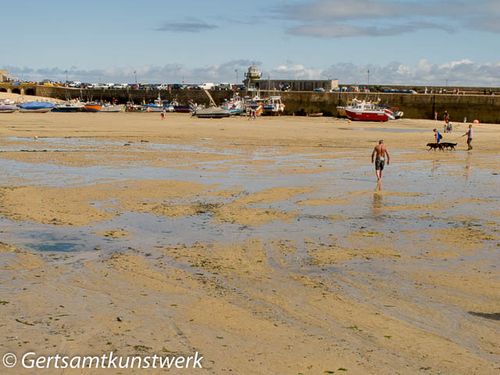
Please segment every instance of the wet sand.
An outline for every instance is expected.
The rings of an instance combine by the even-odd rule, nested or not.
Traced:
[[[282,117],[278,118],[203,120],[172,113],[162,122],[157,114],[18,114],[0,114],[0,324],[4,333],[0,353],[33,351],[50,354],[102,354],[111,350],[120,355],[203,353],[205,368],[191,373],[224,374],[496,374],[500,367],[499,208],[498,204],[500,133],[498,125],[477,125],[473,151],[465,152],[464,123],[443,141],[460,142],[456,151],[428,152],[424,144],[433,140],[432,128],[443,124],[421,120],[400,120],[384,124],[355,123],[329,118]],[[383,191],[376,194],[373,167],[369,164],[371,150],[378,139],[384,138],[393,159],[385,171]]]

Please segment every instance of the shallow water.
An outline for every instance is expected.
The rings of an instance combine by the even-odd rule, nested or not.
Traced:
[[[500,198],[495,188],[499,178],[488,171],[473,168],[466,155],[456,154],[465,164],[439,162],[440,155],[436,155],[437,160],[400,163],[386,166],[383,188],[395,192],[414,193],[415,196],[386,193],[373,195],[375,185],[372,166],[361,163],[358,159],[341,154],[336,158],[325,157],[333,153],[283,154],[275,147],[264,147],[236,160],[207,161],[192,169],[184,169],[153,167],[133,164],[127,167],[110,165],[77,167],[49,164],[23,162],[0,158],[0,184],[4,186],[27,185],[64,186],[123,180],[157,179],[190,181],[206,184],[216,184],[221,188],[239,188],[249,193],[275,187],[313,187],[314,191],[285,200],[252,206],[298,213],[292,222],[278,221],[255,227],[216,223],[209,214],[175,218],[157,217],[151,214],[126,213],[111,220],[88,228],[73,228],[11,222],[5,219],[0,222],[0,227],[14,244],[46,251],[76,251],[96,248],[114,250],[126,248],[127,244],[139,247],[148,244],[164,245],[202,241],[230,242],[255,237],[266,239],[288,238],[301,245],[306,237],[321,241],[324,236],[346,236],[350,231],[364,229],[387,233],[430,228],[446,228],[454,223],[454,217],[473,215],[480,221],[489,219],[492,206],[489,202]],[[73,147],[90,146],[99,148],[123,143],[83,138],[46,138],[41,141],[49,147],[69,146]],[[131,233],[131,238],[110,240],[91,234],[103,228],[122,228]],[[136,143],[130,147],[160,150],[201,150],[195,146]],[[331,198],[349,199],[348,204],[299,205],[302,200]],[[319,165],[324,168],[324,172],[301,174],[279,171],[283,168],[303,167],[314,169]],[[258,168],[245,162],[260,159],[274,161]],[[220,152],[205,145],[203,152]],[[17,141],[35,142],[30,139],[10,138]],[[42,242],[46,245],[35,245],[28,239]],[[394,152],[393,158],[396,162],[400,153]],[[22,176],[22,183],[15,180]],[[226,152],[240,154],[234,150]]]

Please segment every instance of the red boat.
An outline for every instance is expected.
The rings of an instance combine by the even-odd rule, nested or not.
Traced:
[[[346,115],[350,120],[357,121],[385,122],[389,120],[390,116],[384,109],[377,107],[370,103],[361,102],[351,106],[345,108]]]

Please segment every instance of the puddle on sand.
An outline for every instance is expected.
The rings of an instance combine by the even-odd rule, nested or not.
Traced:
[[[391,128],[375,127],[371,128],[357,127],[351,127],[349,128],[339,128],[340,130],[359,131],[374,131],[378,132],[399,133],[424,133],[428,131],[424,129],[417,129],[395,128]]]

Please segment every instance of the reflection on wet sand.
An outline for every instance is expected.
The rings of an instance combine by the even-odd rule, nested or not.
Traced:
[[[373,216],[376,219],[380,219],[383,215],[382,209],[383,207],[383,193],[379,192],[374,192],[373,195],[373,202],[372,206]]]
[[[472,170],[472,157],[471,152],[467,152],[465,158],[465,174],[464,172],[465,177],[465,181],[468,182],[471,176]]]

